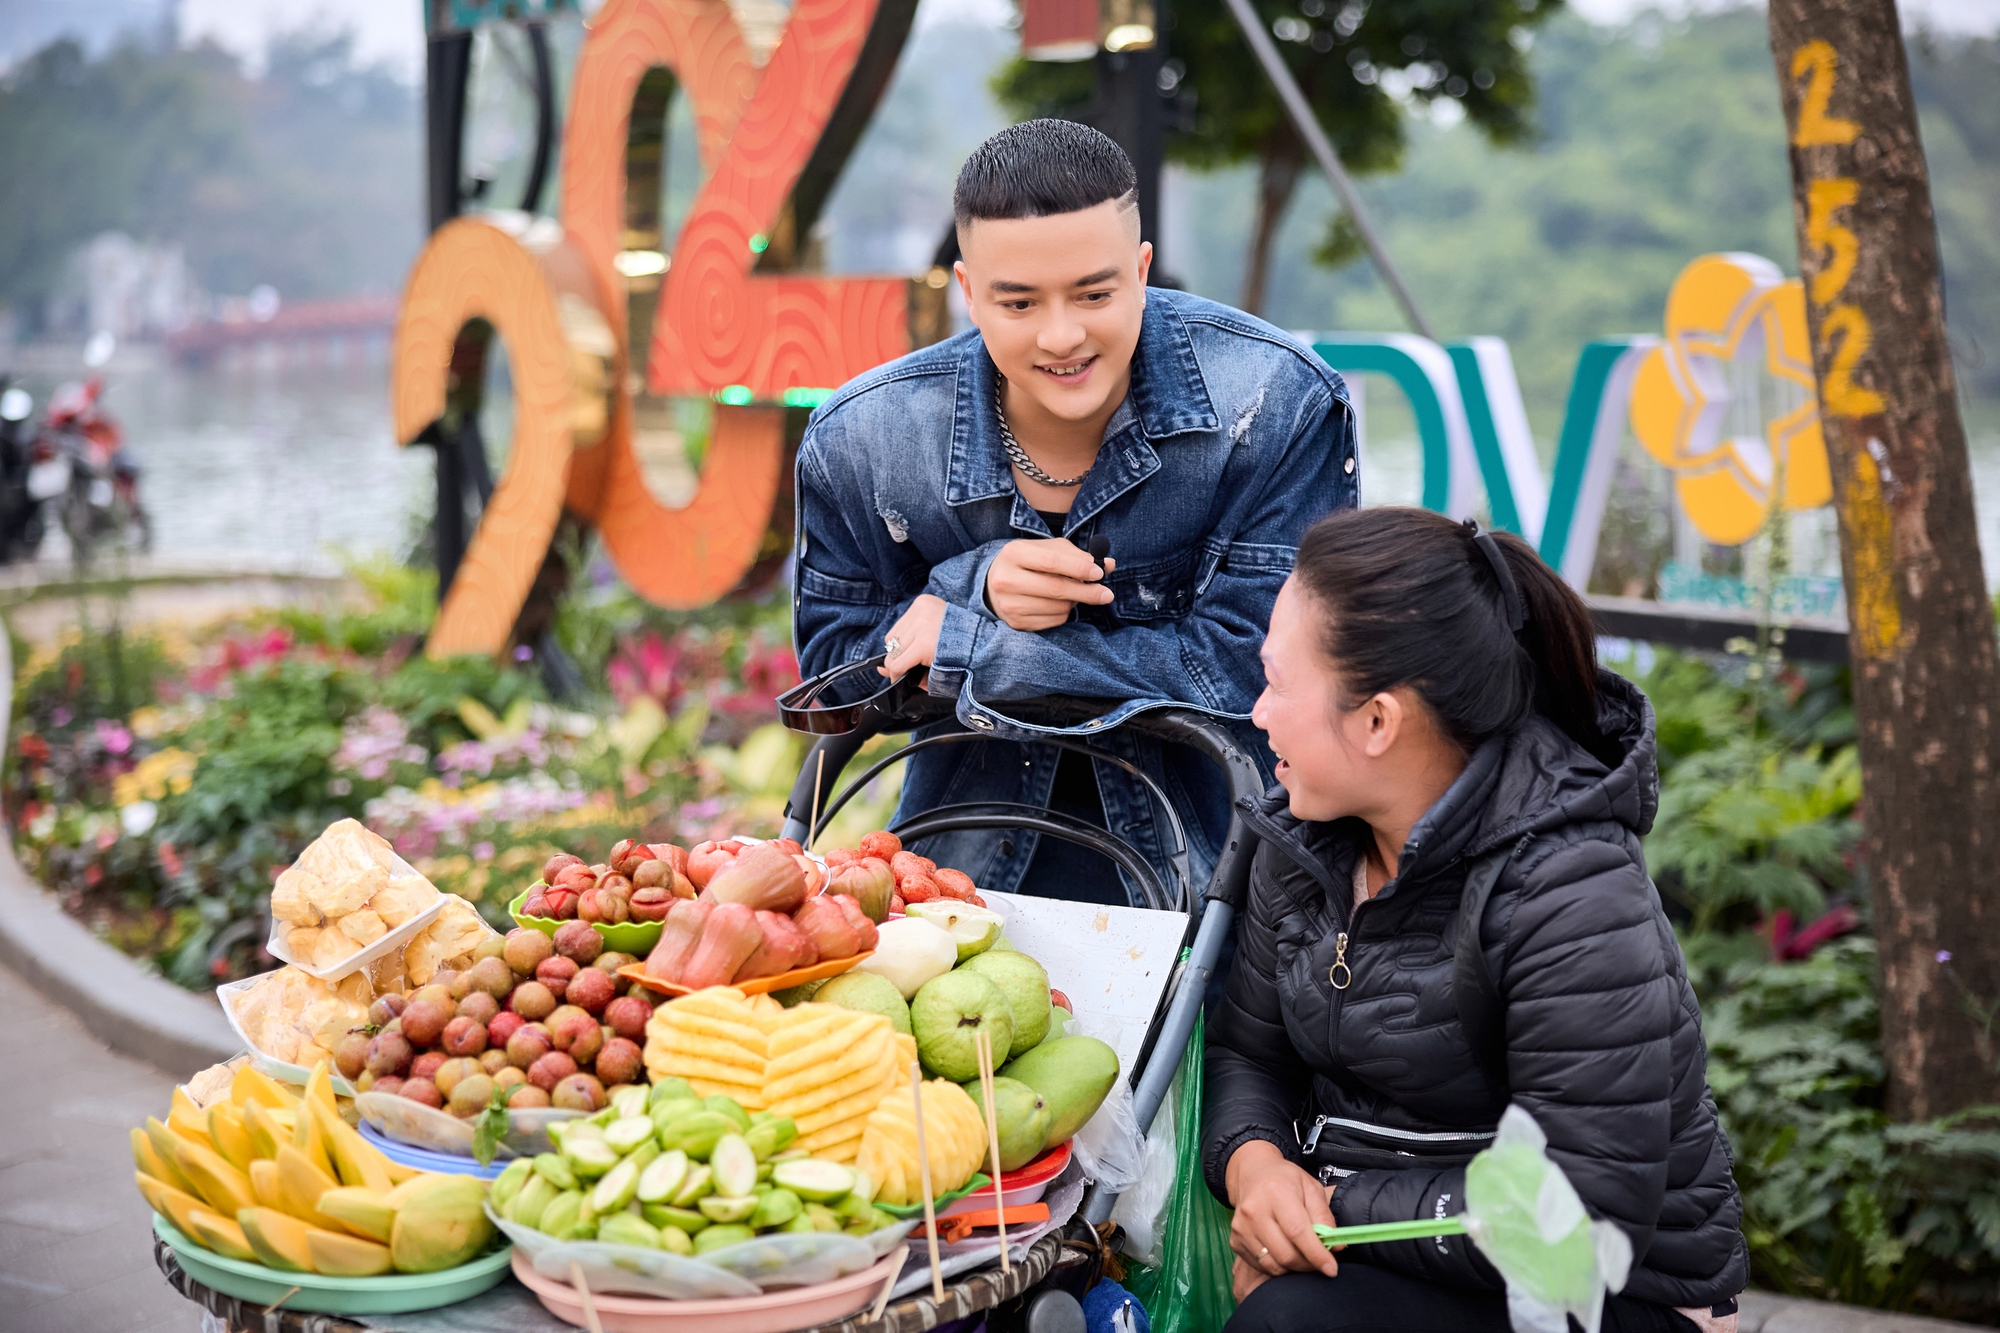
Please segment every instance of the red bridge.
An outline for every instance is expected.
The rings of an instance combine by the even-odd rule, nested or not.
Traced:
[[[289,351],[304,351],[316,344],[323,348],[340,343],[390,335],[394,327],[400,302],[395,296],[369,296],[345,299],[303,302],[282,307],[269,319],[204,320],[167,336],[166,346],[171,358],[182,363],[203,363],[233,351],[271,345]]]

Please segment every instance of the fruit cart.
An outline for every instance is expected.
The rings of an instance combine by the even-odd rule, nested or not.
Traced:
[[[1183,820],[1156,779],[1100,742],[1114,732],[1189,747],[1222,769],[1236,803],[1263,795],[1261,771],[1230,729],[1216,716],[1188,706],[1154,706],[1106,720],[1117,701],[1051,697],[1005,704],[1005,716],[975,704],[961,722],[955,701],[925,694],[912,674],[883,686],[877,657],[835,670],[798,686],[779,702],[787,726],[818,736],[788,797],[784,835],[809,844],[867,782],[920,749],[978,742],[996,731],[1104,761],[1132,774],[1149,790],[1169,832],[1171,877],[1161,875],[1128,841],[1111,832],[1047,808],[1008,802],[956,803],[915,813],[890,828],[907,843],[935,834],[969,830],[1028,830],[1095,850],[1123,871],[1136,908],[1186,914],[1185,947],[1147,1025],[1144,1040],[1127,1071],[1138,1129],[1147,1130],[1168,1093],[1223,955],[1247,885],[1257,839],[1235,813],[1206,886],[1192,884]],[[1016,1316],[1038,1330],[1083,1328],[1081,1311],[1059,1306],[1095,1283],[1099,1264],[1098,1231],[1110,1217],[1118,1196],[1093,1183],[1065,1235],[1066,1261],[1019,1297],[1002,1297],[1010,1308],[994,1323],[1011,1324]],[[914,740],[842,782],[846,769],[872,738],[910,732]],[[966,1303],[992,1291],[961,1282],[947,1292],[962,1310],[991,1307]],[[1064,1292],[1054,1310],[1037,1299],[1056,1289]]]

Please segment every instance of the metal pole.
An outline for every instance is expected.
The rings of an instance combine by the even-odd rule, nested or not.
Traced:
[[[1436,337],[1382,244],[1351,181],[1275,44],[1248,0],[1227,0],[1230,10],[1284,104],[1298,134],[1303,139],[1351,218],[1380,276],[1402,308],[1410,325],[1424,338]]]

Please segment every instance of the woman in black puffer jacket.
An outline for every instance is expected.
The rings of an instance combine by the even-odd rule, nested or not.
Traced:
[[[1505,1330],[1509,1323],[1499,1274],[1463,1237],[1370,1245],[1332,1257],[1310,1227],[1428,1218],[1462,1211],[1465,1161],[1488,1141],[1509,1101],[1530,1113],[1588,1209],[1629,1236],[1635,1259],[1623,1293],[1605,1304],[1607,1330],[1730,1330],[1748,1266],[1729,1148],[1705,1082],[1700,1016],[1680,952],[1645,870],[1641,844],[1657,801],[1652,708],[1636,687],[1595,667],[1593,632],[1583,602],[1521,542],[1419,510],[1371,509],[1330,517],[1307,532],[1263,649],[1268,685],[1253,717],[1270,738],[1283,788],[1249,814],[1261,837],[1235,963],[1208,1032],[1203,1164],[1210,1188],[1232,1207],[1239,1309],[1230,1330]]]

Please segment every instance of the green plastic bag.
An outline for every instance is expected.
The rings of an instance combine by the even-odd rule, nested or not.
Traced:
[[[1125,1284],[1147,1310],[1154,1333],[1218,1333],[1234,1311],[1231,1278],[1233,1254],[1228,1243],[1232,1214],[1212,1196],[1203,1178],[1201,1158],[1205,1018],[1198,1018],[1168,1098],[1176,1116],[1177,1173],[1161,1228],[1163,1262],[1159,1268],[1133,1267]]]

